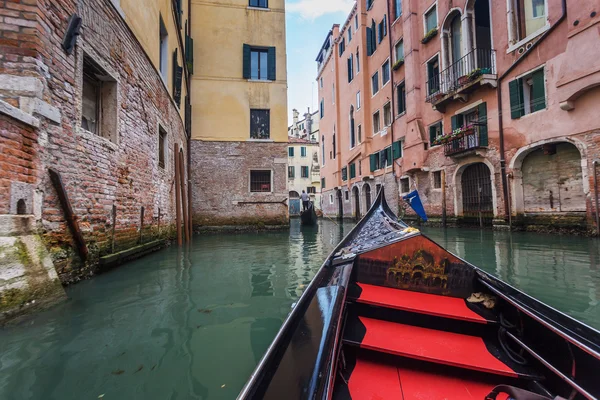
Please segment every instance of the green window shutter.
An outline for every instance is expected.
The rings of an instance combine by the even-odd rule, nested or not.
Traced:
[[[269,47],[268,52],[268,79],[272,81],[276,81],[276,48],[274,47]]]
[[[194,73],[194,52],[193,40],[190,36],[186,35],[186,62],[189,73],[192,74]]]
[[[367,52],[367,56],[371,56],[373,54],[372,39],[371,40],[372,33],[372,29],[369,27],[367,27],[366,30],[366,36]]]
[[[545,90],[544,73],[544,69],[541,69],[533,73],[532,78],[533,82],[532,97],[532,112],[542,110],[546,108]]]
[[[399,141],[395,142],[394,142],[392,146],[393,160],[396,160],[402,157],[401,148],[401,142]]]
[[[173,56],[173,98],[178,107],[180,107],[182,94],[183,68],[179,66],[178,61],[178,49],[175,49]]]
[[[386,36],[387,36],[387,15],[384,15],[383,24],[384,24],[383,27],[383,35]]]
[[[488,129],[487,120],[488,122],[487,113],[487,104],[483,103],[478,106],[479,120],[479,140],[480,146],[488,146]]]
[[[291,147],[288,149],[289,157],[294,157],[294,149],[295,148]]]
[[[355,163],[354,163],[350,165],[350,179],[354,179],[356,176],[356,167]]]
[[[348,174],[347,167],[343,167],[341,173],[342,171],[342,179],[343,181],[347,181],[348,177]]]
[[[464,126],[464,117],[461,113],[457,115],[451,117],[451,121],[452,131],[453,131]]]
[[[321,178],[321,189],[325,189],[326,185],[325,187],[325,178]]]
[[[386,153],[386,158],[388,162],[388,165],[392,165],[393,163],[393,151],[392,146],[391,146],[387,148]]]
[[[243,46],[243,78],[246,79],[250,79],[251,77],[251,48],[249,45],[245,44]]]
[[[302,157],[306,157],[306,147],[301,147],[301,155]]]
[[[370,157],[370,171],[373,172],[377,169],[376,162],[376,156],[375,154],[371,154]]]
[[[517,119],[524,115],[524,104],[522,84],[522,79],[517,79],[510,82],[509,83],[510,102],[511,108],[511,119]]]
[[[430,143],[433,143],[435,141],[436,137],[436,125],[433,125],[429,127],[430,141]]]

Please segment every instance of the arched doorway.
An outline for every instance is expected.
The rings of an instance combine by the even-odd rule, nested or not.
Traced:
[[[369,184],[365,184],[363,187],[363,188],[365,195],[365,209],[368,213],[368,211],[371,207],[372,202],[371,197],[371,189]]]
[[[354,217],[357,219],[361,218],[360,201],[360,196],[358,187],[355,186],[352,190],[352,193],[354,201],[355,210]]]
[[[490,170],[486,164],[480,162],[469,165],[465,168],[462,174],[461,180],[463,216],[467,221],[473,222],[477,222],[478,224],[491,225],[494,216],[493,195]]]
[[[586,198],[584,190],[581,155],[577,147],[570,143],[550,143],[539,147],[527,154],[523,160],[521,169],[523,193],[523,212],[528,213],[586,212]]]
[[[338,217],[339,219],[343,219],[344,214],[343,209],[343,200],[342,195],[343,197],[342,191],[338,189],[337,191],[336,189],[336,194],[338,205]]]
[[[299,193],[296,191],[290,191],[289,194],[289,198],[292,199],[296,199],[300,197]]]

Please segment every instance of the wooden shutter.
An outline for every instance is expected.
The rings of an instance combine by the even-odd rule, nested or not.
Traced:
[[[487,119],[488,121],[487,114],[487,103],[483,103],[478,106],[479,122],[479,142],[480,146],[488,146],[488,130]]]
[[[354,163],[350,165],[350,179],[354,179],[356,176],[356,167],[355,163]]]
[[[436,130],[437,124],[430,126],[429,129],[430,139],[430,143],[432,143],[435,141],[436,137]]]
[[[194,73],[194,53],[193,38],[192,38],[186,34],[185,40],[186,44],[185,50],[186,54],[186,62],[189,73],[192,74]]]
[[[461,114],[457,114],[459,115],[452,116],[451,119],[451,123],[452,131],[453,131],[464,126],[464,116]]]
[[[268,52],[268,79],[272,81],[276,81],[276,48],[274,47],[269,47]]]
[[[179,66],[178,61],[178,52],[176,48],[173,54],[173,98],[178,107],[180,106],[181,102],[182,90],[183,68]]]
[[[246,79],[251,79],[251,49],[250,45],[244,44],[243,47],[243,78]]]
[[[396,141],[398,142],[394,142],[392,146],[393,160],[396,160],[402,157],[401,141]]]
[[[192,107],[190,97],[188,94],[185,98],[185,128],[189,138],[190,135],[191,137],[192,119]]]
[[[384,15],[383,24],[383,35],[384,37],[387,36],[387,15]]]
[[[289,155],[289,157],[293,157],[294,155],[294,148],[292,147],[290,147],[288,151]]]
[[[533,96],[532,103],[532,112],[533,112],[545,109],[546,107],[544,76],[544,68],[537,71],[532,74],[533,85],[532,96]]]
[[[371,28],[367,27],[366,29],[367,55],[370,56],[373,54],[374,50],[372,44],[372,35],[373,33]]]
[[[392,165],[393,163],[393,151],[392,146],[391,146],[386,149],[386,159],[388,163],[388,165]]]
[[[351,62],[352,62],[351,58],[348,58],[347,62],[348,78],[348,79],[349,84],[352,80]]]
[[[370,171],[373,172],[377,169],[376,162],[376,156],[375,154],[371,154],[370,157]]]
[[[511,108],[511,119],[517,119],[524,115],[524,104],[522,84],[522,79],[517,79],[510,82],[509,83],[510,102]]]

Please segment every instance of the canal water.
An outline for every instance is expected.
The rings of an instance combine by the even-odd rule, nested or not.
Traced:
[[[145,399],[234,399],[273,338],[293,304],[326,257],[352,225],[322,221],[317,228],[304,230],[295,219],[289,232],[254,233],[230,235],[216,234],[197,236],[189,250],[167,249],[90,280],[68,288],[69,301],[11,327],[0,329],[0,399]],[[452,251],[547,303],[595,327],[600,329],[600,308],[598,300],[600,250],[598,240],[592,239],[489,231],[427,228],[425,233]]]

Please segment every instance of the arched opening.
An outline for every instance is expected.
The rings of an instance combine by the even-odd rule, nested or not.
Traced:
[[[450,22],[450,28],[449,32],[450,40],[450,48],[449,54],[451,58],[449,63],[456,63],[462,56],[462,29],[461,16],[459,12],[455,13]]]
[[[358,187],[355,186],[352,190],[354,202],[354,207],[355,211],[354,216],[358,220],[361,216],[360,203],[360,196]]]
[[[365,184],[363,187],[363,188],[365,195],[365,209],[368,213],[368,211],[371,207],[372,202],[371,197],[371,189],[369,184]]]
[[[480,49],[491,50],[492,48],[491,26],[490,15],[490,9],[489,0],[475,0],[474,7],[474,11],[475,19],[474,24],[473,47]]]
[[[26,215],[27,213],[27,209],[26,204],[24,199],[19,199],[17,203],[17,215]]]
[[[298,192],[296,191],[290,191],[289,194],[289,198],[292,199],[298,199],[300,196]]]
[[[356,145],[355,121],[354,116],[354,106],[351,106],[350,109],[349,120],[350,118],[350,148],[354,148]]]
[[[570,143],[549,143],[538,147],[524,156],[521,168],[523,209],[523,213],[553,213],[586,212],[586,198],[584,190],[582,164],[582,157],[577,147]]]
[[[458,63],[462,56],[462,38],[463,34],[462,29],[461,12],[457,9],[453,9],[447,16],[442,25],[442,33],[441,37],[442,43],[442,80],[446,83],[452,85],[461,74],[463,68]]]
[[[494,215],[493,194],[490,170],[486,164],[479,162],[467,166],[463,171],[461,179],[463,217],[470,222],[476,222],[483,225],[491,225]]]
[[[344,214],[343,209],[343,204],[342,191],[338,189],[337,191],[336,189],[336,194],[338,205],[338,217],[339,219],[343,219]]]

